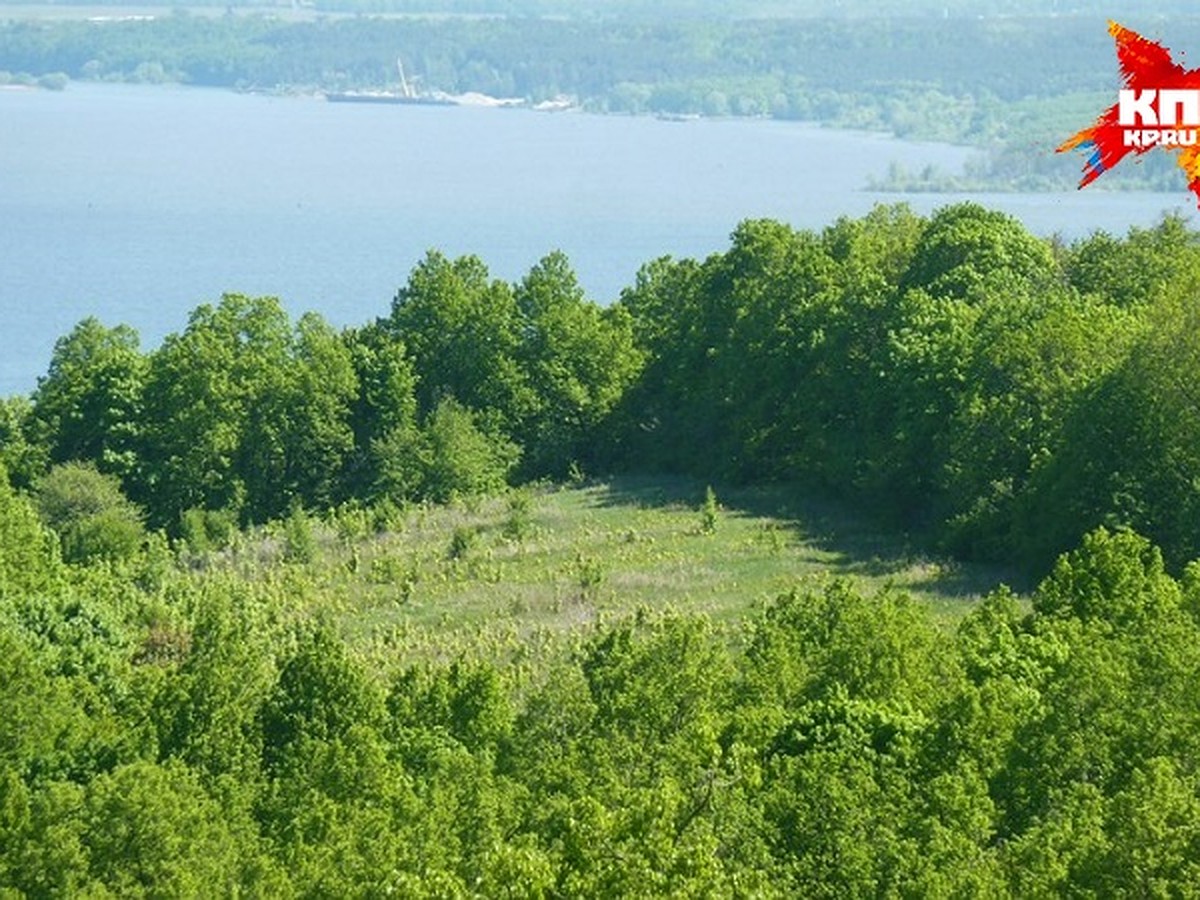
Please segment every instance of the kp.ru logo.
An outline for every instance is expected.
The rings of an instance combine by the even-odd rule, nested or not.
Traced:
[[[1118,103],[1106,110],[1092,126],[1077,133],[1057,148],[1057,153],[1079,148],[1090,152],[1079,187],[1085,187],[1131,152],[1140,155],[1156,147],[1177,153],[1177,162],[1187,176],[1189,188],[1200,203],[1200,69],[1186,70],[1172,62],[1169,49],[1111,21],[1108,30],[1115,40],[1118,60],[1125,88],[1118,91]]]

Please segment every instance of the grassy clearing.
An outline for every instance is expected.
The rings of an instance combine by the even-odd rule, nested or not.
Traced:
[[[721,626],[734,626],[765,603],[792,588],[816,588],[834,578],[849,577],[869,592],[891,584],[927,603],[938,619],[950,624],[1006,577],[1001,571],[945,562],[912,549],[902,536],[885,533],[843,506],[813,500],[783,487],[717,490],[719,508],[714,521],[702,513],[706,485],[685,479],[625,478],[588,486],[518,492],[508,497],[441,507],[418,507],[400,514],[382,534],[357,531],[342,518],[318,529],[316,557],[303,567],[315,604],[336,617],[348,637],[385,668],[407,659],[477,654],[520,662],[560,651],[602,623],[643,610],[702,613]],[[263,554],[278,556],[278,537],[247,545],[227,561],[251,579],[263,573]]]

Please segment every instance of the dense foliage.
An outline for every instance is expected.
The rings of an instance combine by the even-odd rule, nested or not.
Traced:
[[[194,311],[186,328],[146,354],[131,329],[86,320],[61,339],[34,395],[5,402],[0,419],[0,455],[15,486],[38,489],[42,504],[84,504],[91,520],[47,510],[68,555],[110,555],[141,533],[137,510],[122,510],[97,473],[115,478],[153,526],[170,532],[279,519],[296,505],[323,510],[348,502],[399,502],[495,492],[508,481],[606,469],[686,473],[707,479],[804,481],[840,493],[901,527],[923,533],[961,557],[1015,561],[1038,573],[1096,525],[1129,526],[1154,540],[1175,570],[1200,554],[1197,529],[1198,413],[1189,388],[1197,360],[1197,239],[1177,218],[1120,239],[1101,233],[1067,246],[1033,237],[1008,216],[963,203],[921,218],[904,207],[885,207],[814,233],[763,220],[740,224],[728,251],[703,261],[660,259],[646,265],[615,305],[602,309],[585,298],[564,255],[552,253],[516,285],[494,280],[477,257],[449,259],[433,251],[413,270],[386,317],[339,334],[313,313],[293,322],[278,300],[231,295]]]
[[[1189,476],[1195,411],[1187,400],[1197,250],[1195,237],[1175,218],[1122,240],[1100,233],[1068,247],[1034,238],[1010,217],[968,204],[944,208],[926,221],[900,208],[881,208],[860,220],[843,220],[818,235],[767,222],[746,222],[735,233],[730,251],[702,262],[661,260],[646,267],[623,298],[649,362],[623,405],[626,463],[746,478],[809,478],[846,493],[911,527],[930,527],[948,547],[964,555],[1020,559],[1041,568],[1096,524],[1129,524],[1161,543],[1176,566],[1200,554]]]
[[[1096,531],[1055,566],[1026,609],[1003,590],[982,601],[952,633],[933,624],[924,608],[892,590],[866,596],[844,582],[784,594],[730,635],[700,616],[648,614],[584,632],[568,651],[531,666],[466,657],[374,669],[325,622],[300,614],[306,568],[299,562],[264,563],[252,577],[190,575],[151,551],[122,565],[66,566],[44,538],[30,507],[0,481],[0,710],[0,889],[18,895],[215,896],[708,896],[1047,895],[1063,893],[1173,896],[1200,877],[1200,797],[1195,766],[1200,719],[1194,684],[1200,665],[1200,600],[1194,571],[1171,579],[1157,551],[1130,531]]]
[[[99,473],[120,480],[129,497],[142,506],[150,524],[173,533],[215,527],[218,519],[245,524],[279,518],[295,505],[324,510],[349,500],[402,502],[497,492],[513,476],[559,476],[601,458],[594,440],[639,370],[642,355],[634,343],[630,313],[619,305],[605,310],[586,300],[564,255],[548,255],[517,286],[491,279],[484,264],[474,256],[451,260],[433,251],[413,271],[388,317],[339,334],[314,313],[293,322],[278,300],[231,295],[193,311],[186,328],[144,355],[133,330],[87,319],[61,339],[30,403],[18,397],[5,404],[0,454],[17,486],[36,486],[51,525],[65,537],[78,526],[72,505],[137,525],[138,517],[116,508],[104,495],[112,487]]]
[[[1200,880],[1200,707],[1194,687],[1200,667],[1200,419],[1192,377],[1200,363],[1196,236],[1174,218],[1121,239],[1100,233],[1069,246],[1032,237],[1014,219],[965,203],[924,218],[894,206],[811,233],[766,220],[742,223],[727,251],[702,261],[656,259],[610,309],[586,300],[562,254],[548,255],[517,285],[492,279],[481,260],[429,254],[413,271],[385,317],[339,333],[311,313],[294,322],[276,299],[232,295],[194,310],[185,328],[146,353],[131,330],[87,320],[61,339],[35,393],[0,404],[0,888],[26,894],[360,896],[884,895],[1171,895]],[[868,594],[841,580],[789,591],[730,632],[697,615],[652,612],[586,629],[561,652],[381,665],[308,607],[317,550],[306,508],[380,519],[402,504],[497,492],[511,480],[609,469],[684,471],[712,479],[819,484],[962,555],[1018,561],[1043,577],[1028,604],[1000,588],[950,631],[895,589]],[[211,566],[243,524],[278,521],[256,565]],[[603,564],[580,557],[573,565],[580,597],[603,583]],[[457,530],[445,554],[449,567],[470,558],[474,533]],[[530,523],[518,496],[505,531],[518,545]],[[695,531],[719,528],[719,504],[709,490]]]

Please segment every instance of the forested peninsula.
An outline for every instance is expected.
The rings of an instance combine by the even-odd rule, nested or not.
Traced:
[[[589,301],[562,253],[550,253],[515,284],[492,278],[482,259],[428,253],[376,319],[339,331],[312,313],[293,319],[276,298],[228,295],[196,308],[182,329],[148,350],[130,327],[87,319],[61,338],[35,391],[0,403],[0,892],[14,896],[1046,896],[1185,896],[1200,880],[1200,534],[1199,237],[1180,221],[1067,243],[1033,237],[1014,219],[970,203],[922,216],[893,205],[810,232],[765,219],[739,224],[727,250],[705,259],[653,259],[611,307]]]

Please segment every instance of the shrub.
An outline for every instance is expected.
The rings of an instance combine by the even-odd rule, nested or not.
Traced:
[[[704,500],[701,506],[700,515],[700,532],[709,536],[715,532],[718,520],[719,506],[715,493],[711,486],[707,486]]]
[[[195,507],[182,512],[180,519],[180,536],[186,546],[194,553],[204,553],[225,548],[238,531],[237,516],[231,509],[214,510]]]
[[[309,518],[300,505],[295,504],[284,523],[283,535],[284,539],[284,559],[289,562],[306,563],[313,561],[316,554],[316,541]]]
[[[126,559],[137,553],[146,537],[141,510],[124,496],[116,478],[99,472],[89,463],[69,462],[54,467],[37,485],[36,493],[38,508],[45,523],[59,535],[64,558],[69,562],[84,563],[97,559]]]
[[[430,447],[429,466],[425,481],[425,495],[442,503],[456,497],[493,494],[504,488],[509,474],[517,462],[519,451],[515,445],[502,436],[485,431],[478,424],[472,411],[451,399],[446,399],[440,403],[426,424],[426,436]]]
[[[509,515],[503,526],[503,533],[506,538],[519,541],[531,535],[534,530],[532,515],[532,494],[527,490],[517,490],[510,493],[508,500]]]
[[[459,560],[465,558],[477,542],[477,531],[473,528],[466,526],[459,526],[454,529],[448,552],[448,558],[452,560]]]

